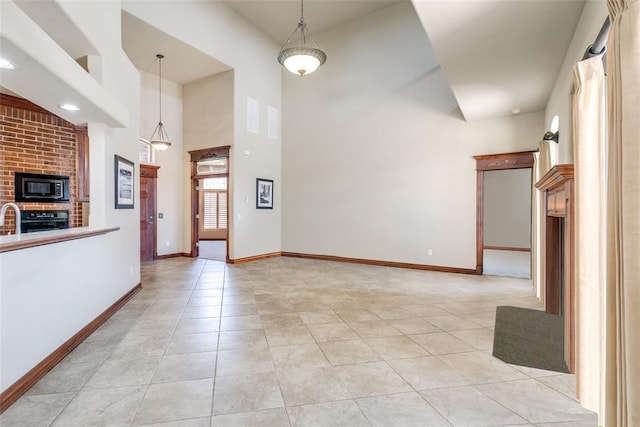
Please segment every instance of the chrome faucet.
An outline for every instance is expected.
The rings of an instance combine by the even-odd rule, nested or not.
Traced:
[[[12,207],[15,212],[16,220],[16,235],[20,235],[21,230],[20,229],[20,209],[15,203],[9,202],[2,206],[0,210],[0,227],[4,226],[5,220],[5,214],[8,208]]]

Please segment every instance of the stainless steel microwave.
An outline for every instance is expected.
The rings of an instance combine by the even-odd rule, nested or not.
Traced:
[[[69,176],[63,176],[27,173],[15,172],[15,201],[20,202],[65,202],[69,201]]]

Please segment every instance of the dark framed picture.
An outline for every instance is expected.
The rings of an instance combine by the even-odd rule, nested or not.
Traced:
[[[134,163],[115,154],[114,170],[115,200],[115,209],[134,209]]]
[[[273,180],[258,178],[256,180],[256,209],[273,209]]]

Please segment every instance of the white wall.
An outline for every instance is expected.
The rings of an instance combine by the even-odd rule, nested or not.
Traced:
[[[89,123],[90,151],[90,226],[118,226],[120,230],[104,236],[89,238],[0,254],[1,311],[0,356],[0,387],[3,391],[140,282],[138,199],[136,194],[135,209],[114,210],[114,153],[137,162],[138,151],[140,90],[138,73],[121,49],[120,36],[120,3],[116,1],[95,2],[61,2],[60,5],[96,48],[90,66],[90,73],[97,76],[96,80],[122,105],[127,107],[131,125],[127,128],[114,129],[99,123]],[[38,105],[38,97],[29,100]]]
[[[283,251],[317,254],[475,269],[476,176],[474,155],[535,149],[543,127],[543,114],[539,113],[465,123],[411,4],[406,1],[313,36],[328,55],[326,64],[310,76],[298,77],[283,71]],[[427,256],[428,248],[433,250],[433,256]]]
[[[575,64],[581,60],[587,47],[593,43],[608,14],[606,0],[588,0],[585,5],[579,22],[567,52],[564,63],[559,73],[546,108],[545,119],[545,129],[549,128],[553,115],[558,115],[560,119],[559,154],[558,163],[573,163],[573,148],[572,107],[574,86],[572,70]]]
[[[279,46],[259,31],[222,2],[178,1],[148,2],[133,0],[126,0],[122,6],[127,12],[226,64],[233,68],[234,74],[233,109],[234,134],[231,155],[232,166],[229,183],[232,201],[230,223],[230,258],[235,259],[279,251],[281,247],[281,219],[280,200],[281,142],[267,138],[265,121],[267,104],[281,110],[281,80],[280,67],[276,60]],[[256,210],[253,201],[255,193],[255,181],[257,177],[274,179],[276,193],[273,211]],[[260,102],[261,125],[259,135],[246,131],[246,100],[249,95]],[[189,142],[189,149],[209,147],[206,141],[201,140],[198,147]],[[183,250],[188,250],[183,241]],[[188,160],[185,153],[182,158]]]
[[[184,132],[185,150],[188,151],[211,147],[232,146],[234,142],[234,71],[227,71],[184,85]],[[190,158],[187,153],[184,158],[183,190],[187,201],[190,197],[190,175],[191,171]],[[189,249],[191,242],[191,224],[188,220],[183,225],[183,246]],[[185,203],[183,207],[184,217],[189,219],[191,212],[191,203]],[[233,217],[233,205],[230,205],[228,213],[229,217]],[[233,246],[233,238],[229,235],[230,246]],[[228,169],[232,170],[234,165],[230,164]],[[233,193],[230,188],[229,193]]]
[[[531,185],[532,172],[531,168],[521,169],[488,171],[484,172],[484,215],[483,219],[484,229],[483,239],[485,246],[493,246],[515,248],[531,248]]]
[[[172,254],[183,252],[183,225],[184,221],[183,206],[190,203],[183,193],[183,165],[181,153],[185,150],[183,145],[182,96],[182,85],[163,79],[162,84],[162,120],[171,142],[171,147],[165,151],[155,151],[153,163],[159,166],[157,184],[157,210],[156,214],[157,232],[157,249],[158,255]],[[159,120],[158,79],[158,75],[141,71],[141,107],[140,137],[149,140]],[[157,213],[163,213],[163,218],[159,219]]]

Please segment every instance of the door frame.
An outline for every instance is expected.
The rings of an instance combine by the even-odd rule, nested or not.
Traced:
[[[475,273],[479,275],[483,274],[484,227],[484,173],[488,171],[532,168],[533,173],[534,156],[532,155],[537,151],[525,151],[523,152],[517,152],[472,156],[476,161],[477,180],[476,185],[476,203],[477,207],[476,214],[476,268]]]
[[[148,178],[153,180],[153,237],[152,260],[154,260],[158,257],[157,252],[157,183],[158,169],[161,167],[157,165],[143,164],[141,163],[139,166],[139,179],[144,178]],[[140,181],[138,187],[141,189]]]
[[[211,175],[198,175],[197,170],[197,163],[200,161],[217,158],[227,158],[227,173],[215,175],[218,176],[227,176],[227,216],[228,220],[227,225],[226,254],[226,262],[229,262],[229,242],[231,234],[232,219],[229,213],[229,208],[233,200],[232,196],[230,179],[231,157],[230,150],[231,146],[225,146],[213,147],[202,149],[189,151],[191,168],[190,174],[191,188],[191,216],[190,220],[191,228],[191,238],[190,257],[199,257],[198,238],[198,221],[199,205],[198,188],[199,180],[211,177]]]

